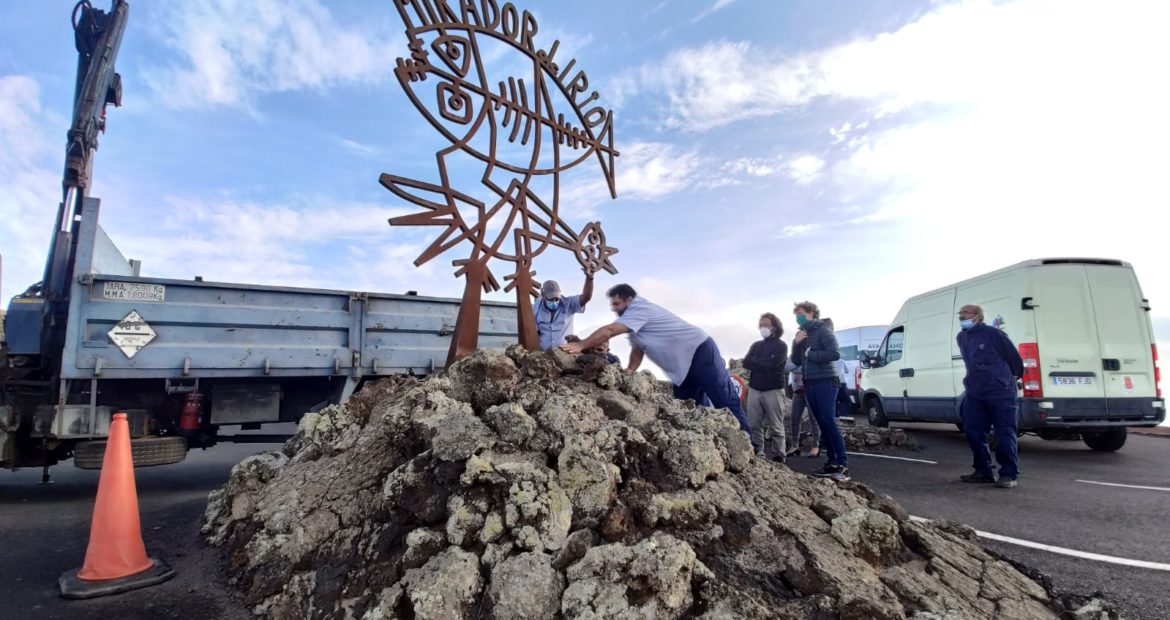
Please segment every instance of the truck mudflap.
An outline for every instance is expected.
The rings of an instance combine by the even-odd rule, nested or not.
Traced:
[[[1021,430],[1054,429],[1081,429],[1115,427],[1154,427],[1165,421],[1166,407],[1164,399],[1151,397],[1120,398],[1020,399],[1019,426]]]

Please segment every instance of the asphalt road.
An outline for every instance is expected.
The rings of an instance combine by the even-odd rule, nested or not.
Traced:
[[[277,445],[225,445],[190,453],[182,464],[135,470],[143,535],[148,554],[166,560],[176,571],[176,577],[160,585],[115,596],[81,601],[59,599],[57,581],[60,574],[80,567],[84,559],[99,472],[76,469],[69,461],[52,468],[54,484],[39,486],[40,469],[0,472],[0,618],[51,620],[157,620],[161,619],[246,620],[253,618],[241,602],[223,596],[228,590],[219,567],[217,551],[205,548],[199,538],[199,529],[208,493],[225,482],[232,466],[247,455],[269,449],[279,449]]]
[[[914,516],[961,521],[980,531],[1073,550],[1170,565],[1170,438],[1130,435],[1126,445],[1116,453],[1095,453],[1078,441],[1045,441],[1029,435],[1019,440],[1021,475],[1018,488],[1009,490],[958,482],[958,476],[971,470],[971,456],[964,437],[951,426],[906,424],[902,427],[924,448],[919,452],[886,452],[882,454],[937,462],[933,464],[868,456],[849,455],[852,478],[894,498]],[[1007,557],[1039,570],[1050,578],[1058,592],[1090,593],[1099,590],[1121,605],[1126,618],[1145,620],[1170,619],[1170,572],[1120,565],[1070,556],[984,539],[984,544]],[[794,469],[810,473],[822,459],[797,458],[789,462]],[[1086,483],[1082,481],[1154,487],[1168,490],[1139,489]]]
[[[36,618],[46,620],[124,620],[174,618],[245,620],[252,617],[239,600],[229,597],[216,550],[205,549],[197,534],[208,492],[224,483],[232,465],[250,453],[278,447],[271,445],[221,445],[207,451],[195,451],[180,465],[136,470],[144,538],[149,553],[169,561],[178,577],[159,586],[103,599],[68,601],[57,597],[57,577],[80,566],[84,556],[98,472],[77,470],[69,462],[53,468],[54,485],[38,486],[40,470],[0,473],[0,618]],[[955,519],[987,532],[1081,551],[1170,564],[1170,492],[1086,484],[1078,480],[1170,488],[1170,438],[1133,436],[1119,453],[1094,453],[1078,442],[1046,442],[1029,436],[1021,440],[1022,477],[1018,489],[1008,490],[958,483],[957,476],[970,468],[970,457],[962,436],[950,427],[907,425],[908,432],[923,448],[921,452],[887,452],[883,454],[937,462],[932,464],[864,456],[850,456],[853,478],[893,497],[917,517]],[[1170,573],[1105,563],[985,540],[986,545],[1049,576],[1058,591],[1087,593],[1099,590],[1122,605],[1127,618],[1149,620],[1170,618]],[[792,468],[807,472],[819,465],[819,459],[795,458]]]

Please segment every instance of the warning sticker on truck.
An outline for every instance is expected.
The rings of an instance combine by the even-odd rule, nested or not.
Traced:
[[[166,286],[140,283],[112,282],[105,282],[103,288],[103,298],[112,300],[131,301],[165,302]]]
[[[110,339],[127,357],[132,359],[141,349],[154,340],[157,334],[136,311],[132,311],[108,332]]]

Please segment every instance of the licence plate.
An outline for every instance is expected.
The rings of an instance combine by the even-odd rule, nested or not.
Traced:
[[[1064,385],[1089,386],[1093,384],[1093,377],[1053,377],[1054,384],[1059,386]]]

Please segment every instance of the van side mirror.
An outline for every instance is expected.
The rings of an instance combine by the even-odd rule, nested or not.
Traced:
[[[868,369],[873,367],[875,359],[869,351],[862,351],[860,355],[859,364],[863,369]]]

